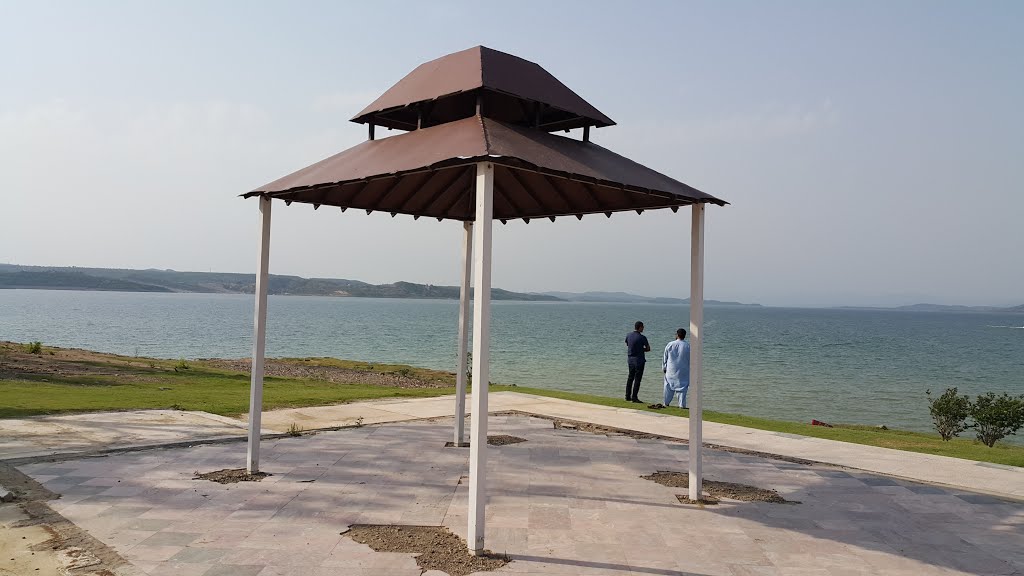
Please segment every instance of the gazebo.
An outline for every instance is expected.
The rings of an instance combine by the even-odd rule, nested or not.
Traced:
[[[704,238],[705,205],[727,203],[590,142],[590,129],[609,126],[615,123],[537,64],[481,45],[423,63],[350,120],[368,125],[367,141],[243,195],[259,198],[260,236],[255,312],[247,464],[249,472],[259,471],[259,462],[271,208],[273,201],[352,209],[461,221],[464,225],[454,435],[456,445],[465,446],[464,424],[470,303],[470,275],[472,279],[473,382],[470,437],[468,546],[474,555],[484,551],[487,447],[492,221],[525,220],[603,214],[609,217],[615,212],[691,207],[691,281],[690,304],[691,368],[689,439],[689,497],[696,501],[701,495],[702,341]],[[405,131],[398,135],[376,140],[376,127]],[[581,139],[553,134],[582,128]]]

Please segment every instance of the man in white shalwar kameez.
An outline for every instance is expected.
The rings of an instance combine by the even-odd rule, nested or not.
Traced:
[[[680,408],[686,408],[686,397],[689,385],[690,345],[685,341],[686,331],[680,328],[676,332],[677,339],[666,345],[663,356],[664,388],[664,405],[669,407],[675,393],[679,394],[678,404]]]

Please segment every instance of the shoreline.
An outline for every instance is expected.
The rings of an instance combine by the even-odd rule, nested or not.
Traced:
[[[171,360],[100,353],[86,350],[43,346],[39,354],[27,353],[24,344],[0,341],[0,418],[21,418],[46,415],[119,410],[158,409],[198,410],[225,416],[243,415],[248,407],[249,373],[241,369],[248,360]],[[268,358],[265,410],[342,404],[358,400],[439,396],[453,393],[454,373],[402,365],[347,361],[328,358]],[[705,421],[771,431],[783,434],[835,440],[1024,467],[1024,446],[1005,441],[990,449],[966,437],[943,443],[937,434],[836,423],[830,428],[801,423],[705,410]],[[511,391],[672,416],[686,416],[689,412],[673,407],[655,410],[613,398],[538,388],[491,384],[492,391]]]

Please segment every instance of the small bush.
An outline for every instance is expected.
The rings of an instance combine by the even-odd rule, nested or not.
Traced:
[[[970,415],[974,421],[972,425],[976,430],[976,437],[988,447],[992,447],[999,440],[1009,435],[1013,435],[1024,426],[1024,395],[1015,398],[1004,392],[1000,397],[990,392],[978,396],[970,407]]]
[[[293,421],[288,428],[287,433],[290,436],[301,436],[303,432],[303,428]]]
[[[182,370],[186,370],[190,369],[190,367],[188,363],[183,359],[179,359],[173,370],[177,371]]]
[[[944,441],[948,441],[962,432],[969,428],[966,420],[970,414],[971,402],[967,395],[958,396],[958,388],[947,388],[938,398],[932,398],[930,390],[925,391],[928,398],[930,412],[933,420],[934,426]]]
[[[35,354],[42,354],[42,345],[40,341],[35,341],[27,344],[25,348],[28,353]]]

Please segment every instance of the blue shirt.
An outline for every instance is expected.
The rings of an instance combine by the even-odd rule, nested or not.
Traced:
[[[641,362],[645,362],[645,348],[649,348],[649,344],[647,339],[644,335],[637,331],[633,331],[626,336],[625,341],[628,351],[628,357],[637,357]]]

